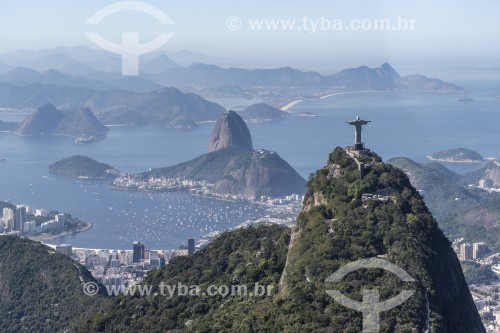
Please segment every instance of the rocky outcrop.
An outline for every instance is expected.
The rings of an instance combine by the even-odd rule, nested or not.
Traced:
[[[306,181],[284,160],[277,153],[263,149],[253,150],[251,136],[248,128],[242,118],[235,111],[229,111],[220,116],[213,130],[209,145],[209,152],[189,161],[169,167],[154,169],[138,176],[144,179],[164,177],[169,178],[179,178],[206,182],[212,185],[211,189],[215,193],[254,196],[264,196],[279,197],[292,194],[301,194],[305,192]]]
[[[46,135],[52,134],[53,131],[62,119],[63,115],[61,111],[57,109],[51,104],[47,104],[41,107],[40,107],[27,118],[22,122],[19,125],[15,133],[19,135],[31,136]]]
[[[99,138],[103,137],[108,130],[96,117],[89,108],[83,108],[75,110],[59,110],[50,104],[46,104],[35,111],[22,122],[19,125],[15,133],[22,136],[60,135],[75,137],[92,137]]]
[[[251,135],[243,119],[235,111],[228,111],[221,115],[218,119],[212,133],[209,144],[208,149],[209,152],[213,152],[225,148],[234,146],[249,150],[253,150]]]

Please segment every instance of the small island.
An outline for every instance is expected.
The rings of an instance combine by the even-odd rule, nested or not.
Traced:
[[[452,149],[440,151],[426,157],[430,160],[442,162],[447,163],[481,163],[485,160],[482,155],[472,150],[464,148],[460,148],[456,149]]]
[[[261,122],[280,121],[288,117],[289,113],[264,103],[258,103],[246,107],[244,110],[236,112],[246,121],[253,122]]]
[[[49,166],[49,172],[52,173],[76,178],[83,179],[107,179],[116,178],[120,173],[110,165],[98,162],[86,156],[77,155],[63,159],[54,163]]]
[[[300,112],[294,113],[295,116],[302,117],[320,117],[320,114],[314,113],[307,111],[303,111],[305,112]]]

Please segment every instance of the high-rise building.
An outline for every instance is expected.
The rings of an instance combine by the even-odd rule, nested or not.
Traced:
[[[149,265],[152,267],[156,268],[160,268],[161,266],[160,255],[159,257],[158,253],[153,252],[149,252]]]
[[[481,243],[473,243],[472,255],[473,259],[478,259],[488,252],[488,247],[484,244],[486,243],[479,242]]]
[[[136,241],[134,241],[133,244],[133,262],[137,263],[143,260],[144,260],[144,253],[145,247],[144,243]]]
[[[27,215],[26,208],[25,206],[17,206],[15,213],[14,223],[13,227],[13,231],[21,231],[23,226],[27,219]]]
[[[469,243],[465,243],[460,246],[460,260],[469,260],[473,259],[473,248],[471,244]]]
[[[188,241],[188,254],[193,254],[195,251],[195,239],[191,238],[189,238]]]
[[[131,251],[124,251],[120,253],[120,263],[124,265],[128,265],[133,262],[132,253],[129,252]]]
[[[7,207],[3,208],[3,212],[2,210],[4,220],[13,219],[14,219],[14,210],[10,208]]]
[[[2,221],[1,220],[3,227],[4,225],[5,230],[12,230],[14,222],[15,215],[13,210],[11,208],[5,207],[2,212],[3,216]]]
[[[37,209],[36,208],[35,213],[34,215],[38,217],[45,216],[47,215],[47,212],[43,209]]]
[[[72,245],[70,244],[61,244],[56,246],[56,251],[65,255],[69,257],[72,257]]]
[[[55,219],[54,217],[55,221],[56,221],[62,224],[64,228],[64,220],[65,222],[64,214],[59,214],[55,215]]]

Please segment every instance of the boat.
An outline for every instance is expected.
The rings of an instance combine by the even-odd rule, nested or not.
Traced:
[[[474,100],[473,99],[469,97],[468,96],[466,92],[464,93],[464,97],[457,99],[457,101],[465,102],[469,102]]]
[[[75,143],[80,144],[85,144],[94,142],[98,140],[99,140],[99,138],[94,136],[84,137],[86,136],[80,136],[75,139]]]

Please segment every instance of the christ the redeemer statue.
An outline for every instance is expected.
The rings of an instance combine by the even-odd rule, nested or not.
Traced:
[[[346,122],[350,125],[356,126],[355,127],[355,142],[354,146],[355,150],[364,150],[364,146],[361,138],[362,126],[367,124],[372,121],[366,120],[362,120],[358,115],[355,120]]]

